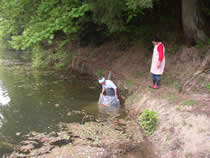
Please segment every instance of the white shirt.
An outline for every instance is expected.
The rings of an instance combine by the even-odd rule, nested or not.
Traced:
[[[154,46],[153,55],[151,67],[151,70],[150,71],[152,74],[161,75],[163,74],[165,65],[165,49],[163,46],[163,54],[164,52],[163,56],[163,59],[160,65],[160,68],[157,68],[158,58],[159,60],[159,54],[158,49],[157,49],[160,44],[161,44],[163,43],[159,43],[159,44]]]
[[[111,88],[116,89],[118,87],[110,80],[106,80],[104,85],[102,85],[102,88],[106,89],[107,88]]]

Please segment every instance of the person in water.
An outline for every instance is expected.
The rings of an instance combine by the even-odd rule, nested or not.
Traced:
[[[113,82],[114,81],[108,80],[107,80],[103,77],[98,80],[101,85],[102,85],[102,88],[101,95],[105,94],[103,93],[106,92],[106,95],[109,96],[115,96],[116,99],[119,99],[119,95],[117,87]]]
[[[152,73],[152,77],[153,83],[152,88],[157,89],[158,89],[160,85],[161,75],[163,74],[165,65],[165,48],[159,37],[156,35],[157,36],[153,36],[152,41],[153,45],[154,45],[152,61],[151,68],[150,72]]]

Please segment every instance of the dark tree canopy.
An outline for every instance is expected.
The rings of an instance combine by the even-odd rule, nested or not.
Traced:
[[[115,39],[125,41],[124,43],[128,43],[136,39],[140,39],[151,42],[152,33],[160,31],[161,32],[180,31],[184,32],[184,36],[186,41],[191,44],[201,40],[206,40],[209,35],[210,9],[210,2],[207,0],[202,1],[196,0],[170,0],[170,4],[168,0],[85,0],[41,0],[43,1],[37,0],[0,0],[1,4],[0,9],[0,35],[1,43],[8,48],[18,50],[33,50],[33,52],[41,52],[36,49],[44,48],[55,45],[57,50],[62,51],[66,44],[73,41],[85,45],[94,43],[95,44],[101,44],[107,39],[111,40]],[[41,58],[42,55],[35,55],[35,58]]]

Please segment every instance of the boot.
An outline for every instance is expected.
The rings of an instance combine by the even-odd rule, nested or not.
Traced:
[[[157,84],[158,89],[160,85],[160,80],[156,80],[158,81],[156,82]]]
[[[160,88],[158,87],[156,83],[153,88],[156,89]]]
[[[153,78],[153,83],[152,87],[155,88],[156,82],[155,78],[154,80]]]

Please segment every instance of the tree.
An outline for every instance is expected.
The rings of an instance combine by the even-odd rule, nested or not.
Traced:
[[[199,2],[198,0],[182,0],[182,18],[183,28],[185,39],[188,45],[192,45],[193,44],[197,41],[201,40],[203,41],[208,38],[207,37],[202,28],[204,22],[203,21],[200,13]]]

